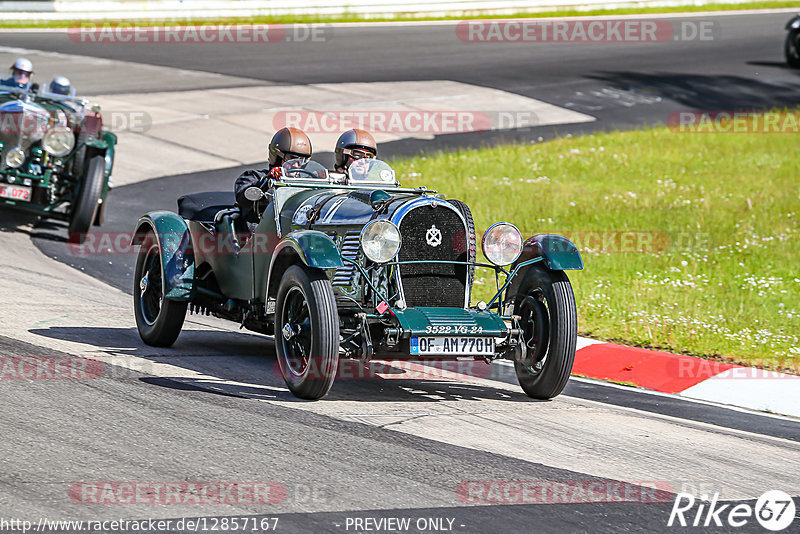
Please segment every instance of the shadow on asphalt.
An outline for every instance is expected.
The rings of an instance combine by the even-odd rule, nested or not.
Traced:
[[[150,347],[142,342],[136,328],[54,327],[30,329],[33,334],[55,339],[92,345],[111,358],[103,360],[108,366],[104,376],[131,376],[131,370],[114,365],[114,357],[134,356],[142,359],[135,369],[144,375],[158,375],[139,379],[149,384],[176,389],[189,389],[237,397],[305,402],[292,396],[287,390],[276,358],[272,339],[264,336],[220,330],[183,330],[173,348]],[[500,380],[499,374],[513,374],[513,369],[472,360],[453,362],[386,361],[377,360],[366,363],[341,358],[339,370],[332,389],[324,399],[372,402],[432,402],[466,400],[503,400],[517,402],[544,402],[528,398],[522,391],[510,391],[503,387],[494,387],[492,383],[511,383],[510,376]],[[183,376],[163,376],[164,369],[148,368],[147,362],[170,365],[190,371]],[[474,378],[489,379],[477,384],[469,382]]]
[[[800,80],[796,83],[771,83],[741,76],[668,73],[650,73],[618,71],[586,76],[589,78],[605,82],[624,90],[655,91],[660,97],[674,101],[690,109],[709,110],[763,110],[779,107],[800,105]]]

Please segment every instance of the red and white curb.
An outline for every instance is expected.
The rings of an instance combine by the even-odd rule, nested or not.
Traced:
[[[623,383],[659,392],[673,394],[683,397],[755,410],[800,417],[800,376],[793,375],[653,350],[631,347],[579,337],[572,374],[599,380]]]

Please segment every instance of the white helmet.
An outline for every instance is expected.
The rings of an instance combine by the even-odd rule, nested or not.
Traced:
[[[50,83],[48,89],[50,93],[62,95],[69,95],[71,90],[71,85],[69,79],[63,76],[56,76]]]
[[[33,65],[31,61],[26,58],[19,57],[14,63],[11,67],[12,70],[17,70],[29,73],[33,73]]]

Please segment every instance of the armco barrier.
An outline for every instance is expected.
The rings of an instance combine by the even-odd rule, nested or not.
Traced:
[[[614,2],[603,0],[464,0],[460,1],[432,0],[408,0],[402,3],[395,0],[346,0],[342,2],[334,0],[277,0],[269,2],[250,0],[71,0],[35,1],[0,1],[0,11],[6,21],[36,20],[167,19],[220,17],[244,17],[278,15],[337,15],[390,16],[398,13],[437,16],[442,15],[476,17],[482,14],[507,14],[523,12],[549,11],[568,8],[577,10],[604,8],[695,5],[696,0],[621,0]],[[749,0],[707,0],[707,4],[744,2]]]

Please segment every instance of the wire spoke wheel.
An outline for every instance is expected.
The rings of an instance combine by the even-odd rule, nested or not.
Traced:
[[[146,253],[145,266],[144,273],[139,281],[139,291],[141,300],[142,314],[145,323],[152,326],[156,321],[161,310],[163,300],[162,291],[162,279],[159,250],[157,244],[153,244]]]
[[[296,397],[312,400],[320,399],[330,390],[338,367],[339,347],[339,322],[336,304],[331,284],[323,272],[295,264],[284,273],[278,291],[276,306],[276,346],[279,366],[288,388]]]
[[[514,314],[520,316],[524,348],[522,361],[515,361],[515,369],[520,385],[528,396],[538,399],[550,399],[561,393],[566,385],[573,365],[577,338],[577,320],[575,302],[570,283],[564,271],[552,271],[540,264],[533,264],[525,274],[514,297]]]
[[[284,325],[281,330],[284,338],[288,337],[286,348],[286,356],[289,370],[297,376],[303,376],[308,370],[312,341],[311,324],[308,305],[302,292],[298,287],[292,287],[287,297],[287,304],[285,310],[285,314],[280,323]]]
[[[163,272],[160,246],[154,234],[150,231],[143,240],[139,252],[134,273],[134,314],[140,336],[144,342],[150,345],[162,347],[172,346],[180,333],[185,318],[188,302],[179,302],[165,298]]]
[[[525,345],[526,355],[532,363],[526,368],[533,374],[540,373],[546,362],[549,344],[550,312],[544,294],[540,288],[535,288],[531,294],[524,298],[520,306],[521,325],[523,330],[523,338]]]

